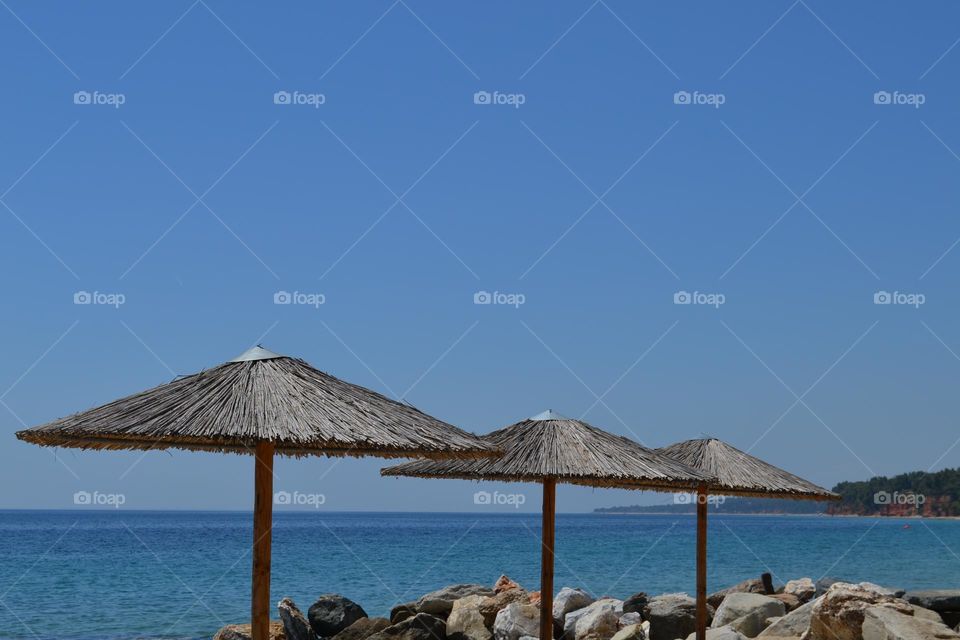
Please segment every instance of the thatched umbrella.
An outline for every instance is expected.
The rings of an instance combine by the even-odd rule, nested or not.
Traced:
[[[840,496],[737,449],[726,443],[714,438],[683,441],[663,448],[658,451],[714,477],[714,481],[698,486],[697,493],[697,579],[696,585],[697,607],[697,640],[704,640],[706,636],[707,602],[706,556],[707,548],[707,505],[709,494],[822,501],[838,500]]]
[[[540,640],[553,640],[552,612],[554,559],[555,491],[557,482],[597,487],[644,488],[666,491],[691,491],[711,479],[708,475],[644,447],[629,439],[600,430],[582,421],[566,418],[548,410],[538,415],[485,435],[483,439],[504,452],[499,458],[440,461],[415,461],[383,469],[382,475],[393,476],[541,483],[543,487]]]
[[[60,446],[87,449],[182,449],[255,454],[255,479],[252,590],[252,633],[254,640],[268,639],[270,558],[274,454],[302,457],[306,455],[452,458],[496,455],[495,447],[466,432],[370,390],[343,381],[311,367],[303,360],[282,356],[258,346],[224,364],[41,426],[16,433],[18,439],[44,446]]]

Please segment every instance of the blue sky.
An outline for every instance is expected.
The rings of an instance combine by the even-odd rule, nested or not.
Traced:
[[[250,459],[194,453],[52,453],[14,440],[13,432],[226,361],[257,341],[348,380],[397,397],[480,434],[549,408],[656,446],[708,433],[826,486],[839,481],[960,465],[955,415],[960,371],[958,316],[960,158],[958,13],[956,3],[849,2],[639,3],[612,1],[556,3],[339,2],[266,4],[210,1],[133,4],[4,1],[0,11],[4,96],[0,109],[0,285],[4,297],[0,411],[6,442],[0,450],[1,507],[69,508],[75,491],[123,493],[127,508],[250,508],[252,476]],[[324,509],[472,510],[475,484],[378,478],[379,459],[279,461],[276,489],[325,495]],[[561,488],[560,511],[657,499],[627,492]],[[514,294],[523,304],[473,304],[480,291]],[[323,305],[274,304],[281,291],[311,295]],[[487,486],[528,495],[524,510],[538,509],[535,487]],[[674,304],[677,292],[700,293],[691,304]],[[99,293],[92,304],[74,304],[77,292]]]

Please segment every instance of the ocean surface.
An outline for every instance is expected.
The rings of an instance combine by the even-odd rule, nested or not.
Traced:
[[[121,511],[0,511],[0,638],[64,639],[209,638],[224,624],[242,621],[249,615],[251,517],[249,513],[197,512],[135,512]],[[305,611],[321,593],[338,592],[360,603],[370,615],[385,615],[394,604],[414,599],[426,591],[457,582],[493,583],[504,572],[530,590],[539,584],[539,515],[484,514],[282,512],[274,514],[272,601],[290,595]],[[723,516],[712,516],[709,543],[709,586],[712,591],[770,570],[778,582],[804,576],[816,578],[826,575],[905,588],[960,587],[960,521],[931,521],[810,516]],[[694,591],[695,520],[688,516],[570,514],[557,516],[556,586],[578,586],[598,595],[626,596],[636,592]]]

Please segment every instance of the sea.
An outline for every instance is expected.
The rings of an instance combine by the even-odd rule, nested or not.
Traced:
[[[118,511],[0,511],[0,638],[44,640],[210,639],[222,625],[244,621],[249,616],[251,513]],[[538,514],[336,513],[320,511],[275,513],[273,533],[272,601],[289,595],[305,611],[321,593],[340,593],[360,604],[370,616],[387,616],[392,607],[445,585],[467,582],[491,585],[504,573],[530,590],[539,588],[540,522]],[[835,577],[907,589],[960,587],[960,521],[816,516],[723,515],[711,513],[709,537],[709,587],[711,591],[769,572],[779,584],[798,577]],[[695,519],[685,515],[558,514],[556,528],[556,588],[571,586],[621,598],[636,593],[693,592],[695,581]]]

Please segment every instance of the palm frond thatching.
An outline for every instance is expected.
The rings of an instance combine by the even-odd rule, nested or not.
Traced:
[[[569,419],[550,412],[545,413],[482,436],[487,443],[503,451],[502,457],[483,459],[434,461],[428,460],[408,462],[381,470],[381,475],[476,480],[498,480],[514,482],[541,482],[547,478],[560,482],[599,487],[644,488],[681,491],[693,489],[710,479],[707,475],[626,438],[603,431],[579,420]]]
[[[60,446],[87,449],[159,449],[170,448],[250,453],[258,441],[273,441],[277,453],[293,456],[318,455],[401,457],[464,457],[494,455],[497,450],[475,436],[371,390],[344,381],[313,368],[303,360],[278,355],[258,347],[224,364],[16,434],[19,439],[43,446]]]
[[[839,499],[838,495],[737,449],[722,441],[713,438],[684,441],[662,448],[657,451],[715,477],[716,481],[708,485],[712,492],[724,495],[731,495],[825,501]]]

